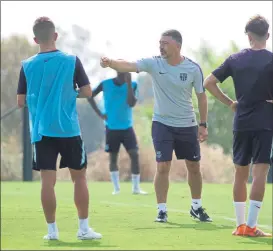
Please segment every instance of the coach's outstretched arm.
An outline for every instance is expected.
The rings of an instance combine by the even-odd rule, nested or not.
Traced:
[[[119,72],[136,72],[138,71],[137,66],[138,65],[134,62],[130,62],[123,60],[117,60],[111,59],[107,57],[102,57],[100,61],[100,65],[104,68],[110,67],[111,68]]]

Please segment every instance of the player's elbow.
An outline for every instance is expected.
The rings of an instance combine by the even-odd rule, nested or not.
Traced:
[[[136,102],[130,102],[132,103],[128,102],[129,107],[133,108],[136,104]]]
[[[91,85],[88,85],[81,87],[80,90],[81,95],[87,98],[93,97],[92,96],[92,90],[90,86]]]
[[[129,98],[131,99],[127,99],[127,103],[130,108],[131,106],[131,108],[135,106],[137,102],[137,99],[135,98]]]
[[[17,95],[17,104],[18,108],[23,108],[25,105],[25,95]]]
[[[86,94],[86,98],[87,96],[88,98],[92,97],[92,92],[91,88],[87,91],[86,92],[85,96]]]
[[[204,88],[207,89],[212,85],[212,83],[207,77],[204,82]]]
[[[217,85],[217,81],[216,77],[211,74],[205,79],[204,84],[204,88],[208,90],[212,87],[216,85]]]

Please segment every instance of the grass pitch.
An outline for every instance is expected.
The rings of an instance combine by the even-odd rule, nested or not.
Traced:
[[[168,201],[169,222],[165,224],[154,222],[157,212],[154,192],[152,183],[142,183],[142,188],[149,192],[149,195],[131,195],[131,183],[121,183],[121,194],[112,196],[112,184],[104,182],[89,184],[91,201],[90,216],[90,222],[92,227],[103,235],[103,239],[94,241],[77,241],[76,236],[78,225],[76,210],[73,203],[73,187],[71,182],[60,182],[56,184],[57,207],[57,223],[60,233],[60,241],[46,241],[42,238],[46,233],[47,229],[40,202],[40,184],[36,182],[27,183],[9,182],[1,182],[1,250],[23,250],[68,249],[114,250],[118,249],[125,250],[195,250],[272,250],[272,238],[257,238],[235,237],[230,234],[235,227],[231,185],[211,184],[203,184],[203,205],[214,221],[210,223],[201,223],[189,217],[190,202],[191,202],[188,185],[184,183],[172,183],[170,187]],[[260,213],[259,221],[262,229],[272,233],[272,185],[268,185],[263,206]]]

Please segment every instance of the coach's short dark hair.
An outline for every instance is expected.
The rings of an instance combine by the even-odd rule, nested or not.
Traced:
[[[52,35],[55,31],[55,26],[51,19],[47,17],[40,17],[36,19],[33,26],[33,32],[35,36],[38,40],[40,42],[47,42],[51,39]]]
[[[263,37],[267,35],[269,27],[269,23],[268,22],[263,16],[259,15],[254,15],[256,16],[251,17],[249,21],[247,23],[245,27],[245,33],[251,32],[252,33],[260,37]]]
[[[168,30],[162,33],[162,36],[169,36],[178,43],[182,45],[182,36],[180,32],[176,30],[172,29],[170,30]]]

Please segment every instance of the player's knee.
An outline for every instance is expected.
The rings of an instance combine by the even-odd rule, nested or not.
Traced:
[[[80,170],[69,169],[70,171],[71,178],[73,183],[76,184],[82,183],[83,182],[87,182],[86,177],[86,168],[84,168]]]
[[[200,167],[200,162],[198,161],[199,162],[195,161],[197,162],[193,161],[190,161],[186,160],[186,165],[189,173],[194,174],[199,174],[201,172]]]
[[[166,162],[159,162],[157,165],[157,173],[161,175],[169,175],[171,163],[170,161]]]
[[[139,156],[138,149],[131,149],[133,150],[129,150],[128,153],[132,162],[134,163],[138,163],[139,159]]]
[[[56,171],[48,170],[41,170],[41,176],[42,186],[47,187],[54,187],[56,183]]]
[[[132,150],[128,150],[128,153],[131,159],[138,159],[139,155],[138,153],[138,149],[130,149]]]
[[[82,176],[79,177],[75,179],[74,179],[73,183],[76,185],[80,184],[80,185],[88,182],[87,181],[87,180],[85,176],[80,177]]]
[[[249,172],[249,167],[247,166],[236,166],[235,173],[235,181],[243,182],[246,183],[248,182]]]
[[[266,179],[267,175],[268,175],[269,169],[270,168],[269,164],[254,164],[252,170],[252,174],[253,180],[256,179]]]

